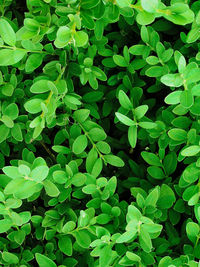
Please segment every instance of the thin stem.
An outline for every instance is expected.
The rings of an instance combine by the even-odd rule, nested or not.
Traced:
[[[30,52],[34,53],[38,53],[50,55],[55,55],[50,53],[49,53],[45,51],[35,50],[31,51],[33,50],[28,50],[23,48],[19,48],[14,46],[14,47],[4,45],[0,45],[0,48],[4,48],[13,50],[17,50],[24,51],[28,53]]]
[[[40,141],[40,143],[44,148],[46,151],[50,156],[55,163],[57,163],[56,158],[55,156],[45,144],[43,141]]]
[[[106,163],[105,159],[103,155],[102,153],[101,155],[101,153],[94,142],[91,138],[88,133],[82,125],[81,123],[78,123],[81,128],[82,129],[84,133],[87,137],[93,146],[96,150],[99,155],[100,158],[102,158],[102,160]]]

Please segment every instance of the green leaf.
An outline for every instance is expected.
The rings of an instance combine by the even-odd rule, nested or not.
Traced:
[[[177,128],[174,128],[168,131],[168,133],[169,137],[174,140],[177,141],[185,141],[187,138],[187,132],[185,130]]]
[[[54,45],[58,48],[62,48],[66,46],[69,42],[70,41],[72,36],[70,28],[66,26],[63,26],[59,27],[59,28],[57,32],[56,38],[54,42]]]
[[[19,178],[23,176],[22,175],[19,171],[18,167],[12,166],[7,166],[3,168],[3,172],[9,177],[13,179]]]
[[[159,197],[160,191],[159,193],[159,188],[158,186],[154,188],[148,195],[145,200],[145,205],[147,206],[151,206],[155,207]]]
[[[151,239],[149,234],[143,226],[143,224],[140,228],[139,241],[141,247],[144,251],[148,253],[151,252],[152,248],[152,244]]]
[[[176,199],[175,195],[173,191],[168,185],[164,184],[161,187],[160,194],[157,204],[158,207],[162,209],[167,209],[171,208],[173,204],[176,200]]]
[[[41,65],[43,60],[43,56],[40,55],[42,54],[31,54],[28,58],[25,65],[25,71],[29,73],[34,71],[36,69]]]
[[[195,68],[190,70],[189,70],[185,76],[185,78],[187,82],[187,84],[195,83],[199,81],[200,79],[200,70],[199,68]]]
[[[191,145],[193,146],[190,146],[186,148],[181,151],[181,155],[185,157],[186,156],[190,156],[188,157],[193,156],[194,156],[200,152],[200,146],[195,145]]]
[[[136,122],[135,122],[126,116],[118,112],[115,113],[115,114],[119,121],[128,126],[135,126],[136,124]]]
[[[4,114],[1,118],[1,121],[9,128],[13,128],[14,124],[13,120],[9,117],[5,115]]]
[[[49,168],[46,166],[39,166],[35,168],[31,171],[30,177],[35,181],[38,182],[42,182],[47,176],[49,172]]]
[[[124,165],[124,161],[118,157],[114,155],[105,155],[104,158],[106,161],[108,163],[113,166],[118,167],[123,167]]]
[[[149,164],[154,166],[158,166],[158,167],[162,166],[162,165],[158,156],[154,154],[149,152],[144,151],[140,153],[142,154],[141,155],[144,160]]]
[[[49,83],[48,82],[50,81],[46,80],[41,80],[37,81],[31,86],[30,91],[33,93],[37,94],[44,93],[50,91]]]
[[[30,114],[35,114],[40,112],[42,111],[41,104],[42,102],[43,104],[43,100],[41,99],[34,98],[36,99],[32,99],[28,101],[24,104],[24,106],[27,112],[32,113]]]
[[[196,223],[192,222],[188,222],[186,226],[186,232],[189,239],[194,243],[195,243],[198,237],[198,236],[200,229],[199,225]]]
[[[132,1],[130,0],[117,0],[117,3],[121,9],[122,8],[129,7]]]
[[[123,56],[119,55],[113,55],[113,60],[115,64],[121,67],[128,67],[128,62],[126,62],[125,58]]]
[[[6,186],[4,190],[4,193],[7,194],[15,194],[15,192],[19,191],[22,186],[23,188],[23,186],[25,182],[24,178],[17,178],[15,179],[10,181]]]
[[[71,152],[71,150],[67,147],[59,145],[54,145],[56,146],[52,146],[52,150],[53,150],[58,153],[65,154],[70,154]]]
[[[136,20],[138,24],[143,25],[147,25],[153,23],[155,19],[155,15],[151,13],[144,11],[139,11],[136,17]]]
[[[74,142],[72,147],[72,151],[76,154],[79,154],[83,152],[86,148],[88,144],[88,140],[86,136],[85,135],[81,135],[77,137]]]
[[[134,207],[136,206],[130,205],[128,207],[128,211],[126,217],[126,219],[128,223],[133,220],[137,220],[138,221],[140,220],[142,215],[138,208]]]
[[[47,267],[45,266],[52,267],[57,267],[57,265],[50,259],[46,256],[39,253],[36,253],[35,255],[37,263],[38,263],[39,267]]]
[[[46,192],[48,196],[53,197],[57,197],[60,193],[59,189],[56,187],[56,185],[49,180],[44,180],[43,182],[45,189]]]
[[[123,90],[120,90],[119,93],[119,99],[120,105],[124,108],[128,110],[130,110],[134,107],[133,106],[130,100],[126,94]]]
[[[4,115],[6,115],[12,119],[13,120],[14,120],[18,117],[19,113],[19,110],[17,105],[15,104],[17,103],[12,103],[10,104],[6,107],[4,111]]]
[[[100,0],[82,0],[81,3],[81,8],[86,9],[91,9],[95,7],[99,4]]]
[[[1,50],[0,51],[0,66],[6,66],[13,65],[17,63],[25,56],[27,52],[22,50],[13,50],[7,49],[3,49]]]
[[[20,143],[23,139],[22,131],[20,125],[21,124],[14,124],[14,126],[11,130],[11,134],[15,140],[19,141]]]
[[[136,117],[136,119],[140,120],[140,119],[144,117],[144,116],[148,110],[148,105],[140,105],[142,106],[138,106],[134,111],[134,113]]]
[[[82,189],[82,191],[86,194],[92,194],[96,192],[97,190],[97,188],[95,184],[91,184],[84,186]]]
[[[180,97],[182,93],[182,91],[177,91],[170,93],[164,100],[166,104],[172,105],[179,104],[180,102]]]
[[[106,139],[107,136],[104,130],[99,128],[92,128],[89,132],[89,136],[91,137],[93,141],[101,141],[105,139]]]
[[[6,96],[12,96],[14,91],[14,86],[12,84],[8,83],[5,84],[1,86],[2,94]]]
[[[79,32],[76,32],[74,36],[75,42],[77,47],[82,47],[86,45],[88,41],[88,36],[86,32],[82,31],[77,31]]]
[[[110,145],[104,141],[98,141],[100,142],[96,143],[96,147],[99,149],[101,153],[105,154],[109,154],[111,151]]]
[[[91,239],[87,231],[85,230],[81,230],[74,233],[77,243],[82,247],[85,248],[89,248],[91,241]]]
[[[134,231],[127,231],[122,234],[122,235],[117,238],[116,243],[126,243],[130,241],[131,240],[136,237],[136,234],[137,232],[133,230]]]
[[[0,35],[4,42],[9,45],[11,46],[15,46],[16,42],[16,35],[13,29],[7,20],[6,20],[2,18],[0,20]]]
[[[99,214],[101,215],[98,215],[96,219],[97,223],[102,224],[106,224],[111,220],[111,216],[107,214],[103,213]]]
[[[153,66],[149,68],[148,68],[145,73],[147,75],[145,76],[152,77],[159,77],[163,75],[164,69],[162,66]]]
[[[0,233],[4,233],[8,231],[11,227],[13,224],[11,220],[9,219],[3,219],[1,220],[0,221]]]
[[[91,110],[85,109],[78,109],[80,110],[76,110],[73,114],[74,118],[77,122],[82,123],[89,117],[90,111]]]
[[[180,98],[180,102],[183,107],[187,109],[191,107],[193,105],[194,101],[193,97],[192,92],[188,90],[185,90],[181,93]]]
[[[86,180],[86,176],[82,173],[76,173],[72,178],[72,184],[77,187],[83,186]]]
[[[93,166],[91,174],[95,177],[98,177],[101,172],[103,168],[103,162],[101,158],[98,158],[95,162]]]
[[[139,122],[139,126],[145,129],[152,129],[156,127],[158,125],[156,123],[150,122]]]
[[[130,126],[128,130],[128,139],[130,144],[132,148],[135,148],[137,141],[137,127],[135,126]]]
[[[111,254],[112,256],[112,250],[110,245],[107,245],[103,247],[100,251],[99,267],[109,267],[110,265],[110,263],[112,259]]]
[[[63,234],[64,232],[65,234],[70,232],[74,230],[76,226],[76,223],[74,221],[70,221],[68,222],[63,226],[62,230]]]
[[[146,0],[141,0],[141,5],[144,10],[148,12],[152,13],[156,12],[156,10],[158,7],[158,2],[159,4],[158,0],[150,0],[152,1]]]
[[[154,178],[157,179],[161,179],[165,178],[165,175],[161,168],[160,168],[156,166],[151,166],[147,168],[147,172]]]
[[[17,264],[19,261],[18,257],[14,254],[6,251],[5,250],[2,254],[2,256],[3,260],[7,262],[9,264]]]
[[[6,125],[2,124],[1,126],[0,124],[0,134],[1,132],[0,139],[0,143],[1,143],[6,140],[7,136],[8,137],[10,130]]]
[[[73,249],[72,248],[72,242],[70,237],[68,236],[62,236],[60,238],[59,237],[58,246],[61,251],[62,252],[66,255],[68,256],[72,256]]]
[[[132,261],[137,262],[141,262],[141,258],[136,254],[132,252],[128,251],[126,253],[127,258]]]
[[[167,74],[161,77],[161,82],[166,85],[172,87],[179,87],[183,85],[183,79],[180,74]]]

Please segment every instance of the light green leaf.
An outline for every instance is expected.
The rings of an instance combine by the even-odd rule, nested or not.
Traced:
[[[32,113],[30,114],[35,114],[40,112],[42,111],[41,104],[42,102],[43,104],[43,100],[42,99],[34,98],[36,99],[32,99],[28,101],[24,104],[24,106],[27,112]]]
[[[182,156],[194,156],[200,152],[200,146],[195,145],[191,145],[193,146],[190,146],[182,150],[181,153]]]
[[[37,94],[44,93],[50,91],[50,86],[49,88],[48,80],[40,80],[38,81],[37,81],[31,86],[30,91],[33,93]]]
[[[119,121],[128,126],[135,126],[136,124],[136,122],[135,122],[128,117],[118,112],[115,113],[115,114]]]
[[[59,238],[58,245],[59,249],[66,255],[68,256],[72,256],[72,253],[73,251],[71,238],[68,236],[62,236]]]
[[[4,233],[8,231],[11,227],[13,224],[11,220],[9,219],[3,219],[1,220],[0,221],[0,233]]]
[[[78,244],[83,248],[89,248],[91,241],[91,239],[87,231],[85,230],[82,230],[75,232],[74,235]]]
[[[50,259],[46,256],[39,253],[36,253],[35,255],[37,263],[39,264],[39,267],[48,267],[46,266],[51,267],[57,267],[57,265]]]
[[[131,110],[133,108],[133,104],[131,102],[129,98],[123,90],[120,90],[119,93],[119,99],[120,105],[124,108],[128,110]]]
[[[136,234],[137,232],[135,231],[129,231],[125,232],[120,236],[117,238],[116,243],[126,243],[133,239],[135,236],[136,238]]]
[[[148,110],[148,105],[140,105],[142,106],[138,106],[134,111],[134,113],[136,117],[137,120],[138,118],[138,120],[142,118],[143,116],[144,118],[144,116]]]
[[[148,152],[144,151],[141,153],[142,158],[149,164],[154,166],[158,166],[158,167],[162,166],[162,165],[158,156],[153,153]]]
[[[135,126],[130,126],[128,130],[128,139],[130,144],[132,148],[135,148],[137,141],[137,127]]]
[[[174,192],[168,185],[164,184],[161,187],[160,194],[159,198],[157,202],[157,206],[161,209],[169,209],[173,204],[176,200],[176,198]]]
[[[81,3],[81,8],[86,9],[92,9],[93,8],[99,4],[100,0],[82,0]]]
[[[57,197],[60,193],[60,192],[56,185],[49,180],[45,179],[47,180],[44,180],[43,182],[45,189],[46,192],[48,196],[53,197]]]
[[[156,127],[158,125],[156,123],[150,122],[139,122],[139,126],[145,129],[152,129]]]
[[[119,55],[113,55],[113,60],[115,64],[121,67],[127,67],[128,66],[128,62],[126,62],[125,58],[123,56]]]
[[[74,36],[75,42],[77,47],[82,47],[86,45],[88,41],[88,36],[86,32],[82,31],[77,31]]]
[[[16,35],[13,29],[7,20],[6,20],[2,18],[0,20],[0,35],[4,42],[9,45],[11,46],[15,46],[16,42]]]
[[[193,105],[194,101],[193,97],[192,92],[188,90],[185,90],[181,93],[180,98],[180,102],[183,107],[187,109],[191,107]]]
[[[79,154],[83,152],[86,148],[88,144],[88,140],[86,136],[85,135],[81,135],[77,137],[74,142],[72,147],[72,151],[76,154]]]
[[[91,137],[93,141],[100,141],[105,140],[107,136],[104,130],[99,128],[92,128],[89,132],[89,136]]]
[[[147,168],[147,172],[154,178],[157,179],[161,179],[165,178],[165,175],[161,168],[160,168],[156,166],[151,166]]]
[[[42,54],[37,53],[39,54],[31,54],[28,58],[25,65],[25,71],[29,73],[34,71],[36,69],[41,65],[43,60],[43,56],[40,55]]]
[[[14,254],[6,251],[5,250],[2,254],[2,256],[3,260],[10,264],[17,264],[19,261],[18,257]]]
[[[1,50],[0,51],[0,66],[6,66],[13,65],[17,63],[25,56],[27,52],[22,50],[15,50],[7,49],[3,49]]]
[[[158,2],[159,4],[158,0],[150,0],[152,1],[146,0],[141,0],[141,5],[144,10],[148,12],[152,13],[156,12],[156,10],[158,7]]]
[[[152,244],[151,239],[149,234],[146,230],[145,228],[144,230],[143,224],[140,228],[139,241],[141,247],[144,251],[148,253],[151,252],[152,248]]]
[[[174,140],[177,141],[183,141],[187,139],[187,132],[185,130],[177,128],[174,128],[168,131],[168,133],[169,137]]]
[[[30,177],[34,180],[34,181],[39,182],[43,181],[47,176],[49,172],[49,168],[46,166],[39,166],[35,168],[31,171]]]
[[[118,157],[114,155],[105,155],[104,158],[106,161],[108,163],[113,166],[118,167],[123,167],[124,165],[124,161]]]
[[[5,141],[9,134],[10,130],[6,125],[2,124],[1,126],[0,124],[0,134],[1,132],[0,137],[0,142],[1,144],[4,140]]]
[[[166,104],[172,105],[179,104],[180,102],[180,97],[183,91],[175,91],[171,93],[164,99],[164,100]]]
[[[183,79],[180,74],[167,74],[161,77],[161,82],[166,85],[172,87],[179,87],[183,85]]]

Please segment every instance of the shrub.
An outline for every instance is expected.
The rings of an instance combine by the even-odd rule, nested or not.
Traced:
[[[148,266],[186,266],[197,267],[200,256],[200,179],[200,70],[199,66],[200,58],[199,46],[200,30],[200,1],[169,0],[30,0],[24,1],[0,0],[0,212],[0,266],[22,266],[60,267],[87,266],[93,267]]]

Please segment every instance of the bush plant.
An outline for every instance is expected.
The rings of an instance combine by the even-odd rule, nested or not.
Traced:
[[[24,1],[0,0],[0,205],[0,266],[83,267],[157,266],[162,267],[187,266],[198,267],[200,258],[200,157],[200,51],[200,1],[180,0],[32,0]]]

